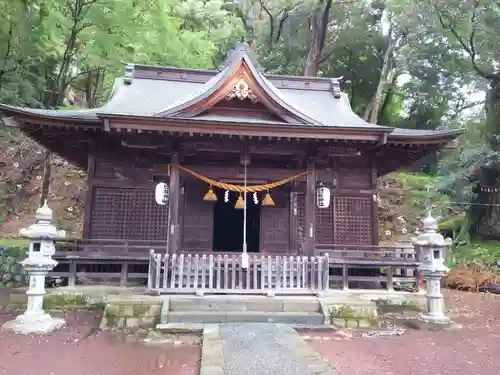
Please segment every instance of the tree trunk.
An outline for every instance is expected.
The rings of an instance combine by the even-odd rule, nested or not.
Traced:
[[[43,167],[44,165],[42,184],[39,203],[39,206],[43,206],[44,203],[47,199],[49,191],[50,186],[51,174],[51,159],[52,153],[47,150],[44,152],[44,156]]]
[[[476,205],[471,206],[470,213],[472,221],[475,225],[471,228],[474,235],[478,236],[485,239],[489,239],[500,240],[500,185],[496,184],[494,185],[480,185],[477,190],[477,197],[475,201]],[[499,172],[498,170],[493,172],[495,175]]]
[[[398,94],[397,91],[397,84],[396,86],[398,75],[393,73],[392,79],[385,95],[379,111],[378,117],[378,121],[382,124],[389,124],[391,119],[391,115],[390,111],[391,109],[391,105],[395,99]]]
[[[382,67],[380,73],[379,79],[376,90],[373,97],[364,114],[364,120],[371,123],[377,123],[378,119],[379,112],[382,101],[383,91],[386,80],[387,82],[390,78],[389,75],[390,64],[390,60],[393,48],[393,42],[394,41],[390,40],[387,48],[384,54],[383,58]]]
[[[310,38],[307,57],[304,72],[304,76],[309,76],[311,77],[316,76],[321,62],[324,48],[329,19],[329,15],[333,0],[320,0],[310,19]]]
[[[487,167],[483,166],[477,175],[478,187],[476,192],[478,205],[472,206],[470,210],[474,221],[475,225],[472,229],[475,234],[481,237],[500,240],[500,164],[496,163]],[[493,77],[491,81],[490,88],[487,95],[486,107],[486,129],[485,136],[492,150],[497,151],[499,146],[500,124],[500,77]]]

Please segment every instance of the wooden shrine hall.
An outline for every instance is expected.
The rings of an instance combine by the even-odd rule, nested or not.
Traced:
[[[265,257],[312,257],[330,254],[330,259],[342,260],[371,252],[382,262],[386,257],[378,246],[377,178],[414,162],[430,153],[450,146],[461,132],[447,130],[431,131],[400,129],[367,123],[352,111],[347,94],[341,92],[339,80],[332,78],[279,76],[264,74],[246,45],[242,44],[230,52],[226,62],[218,71],[127,64],[124,76],[117,79],[108,102],[99,108],[72,110],[44,110],[0,105],[6,125],[18,127],[38,143],[88,171],[88,190],[86,198],[83,239],[61,241],[55,258],[61,263],[60,274],[70,278],[70,285],[82,273],[98,274],[97,264],[110,266],[102,274],[118,277],[122,283],[129,279],[144,277],[144,268],[150,261],[150,250],[178,259],[221,259],[241,256],[245,236],[246,249],[254,262]],[[154,191],[157,186],[166,186],[165,202],[157,202]]]

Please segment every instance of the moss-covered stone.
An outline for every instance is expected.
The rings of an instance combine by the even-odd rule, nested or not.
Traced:
[[[103,316],[101,323],[101,328],[104,329],[108,328],[113,329],[125,329],[131,331],[135,331],[139,329],[150,329],[155,327],[159,323],[161,310],[161,305],[155,304],[152,305],[148,304],[139,303],[137,304],[107,304]]]
[[[423,311],[422,307],[417,300],[410,299],[406,299],[399,302],[389,300],[385,300],[381,299],[379,300],[374,300],[377,306],[377,309],[380,314],[391,313],[399,313],[403,314],[406,312],[419,312]]]
[[[133,317],[138,318],[145,316],[146,316],[150,309],[150,307],[149,305],[141,304],[137,304],[132,306]]]
[[[103,317],[100,326],[101,329],[112,328],[118,328],[120,316],[120,311],[118,306],[112,305],[106,305],[103,315]]]
[[[376,313],[370,309],[366,308],[354,308],[348,305],[334,305],[330,307],[330,320],[332,325],[334,325],[349,328],[362,328],[376,326],[378,325],[378,322]]]

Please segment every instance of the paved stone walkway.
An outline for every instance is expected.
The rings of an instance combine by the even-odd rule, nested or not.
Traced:
[[[215,325],[205,328],[202,355],[201,375],[296,375],[334,375],[335,373],[319,355],[288,325],[264,323],[248,323],[244,324],[227,324]]]

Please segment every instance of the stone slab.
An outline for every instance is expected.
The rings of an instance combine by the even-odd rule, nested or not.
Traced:
[[[319,303],[315,297],[307,296],[299,298],[295,297],[275,297],[271,298],[264,296],[243,296],[206,296],[202,297],[188,296],[169,296],[170,302],[170,311],[251,311],[284,312],[295,311],[304,312],[318,312],[320,309]]]
[[[204,325],[195,323],[191,324],[187,323],[161,323],[156,326],[156,330],[161,332],[170,333],[202,333],[204,329]]]
[[[200,369],[200,375],[230,375],[225,372],[225,365],[222,342],[220,336],[220,329],[218,325],[206,325],[203,330],[203,341],[201,362]]]
[[[324,325],[324,316],[320,313],[298,312],[276,312],[254,311],[169,311],[168,323],[211,323],[215,324],[220,323],[276,323],[295,324]]]
[[[231,375],[334,375],[335,373],[319,355],[306,343],[300,337],[290,326],[279,324],[257,324],[220,324],[220,338],[224,360],[224,375]]]
[[[170,308],[170,299],[169,297],[165,297],[164,296],[160,314],[160,323],[163,324],[167,324],[168,322],[168,316]]]

